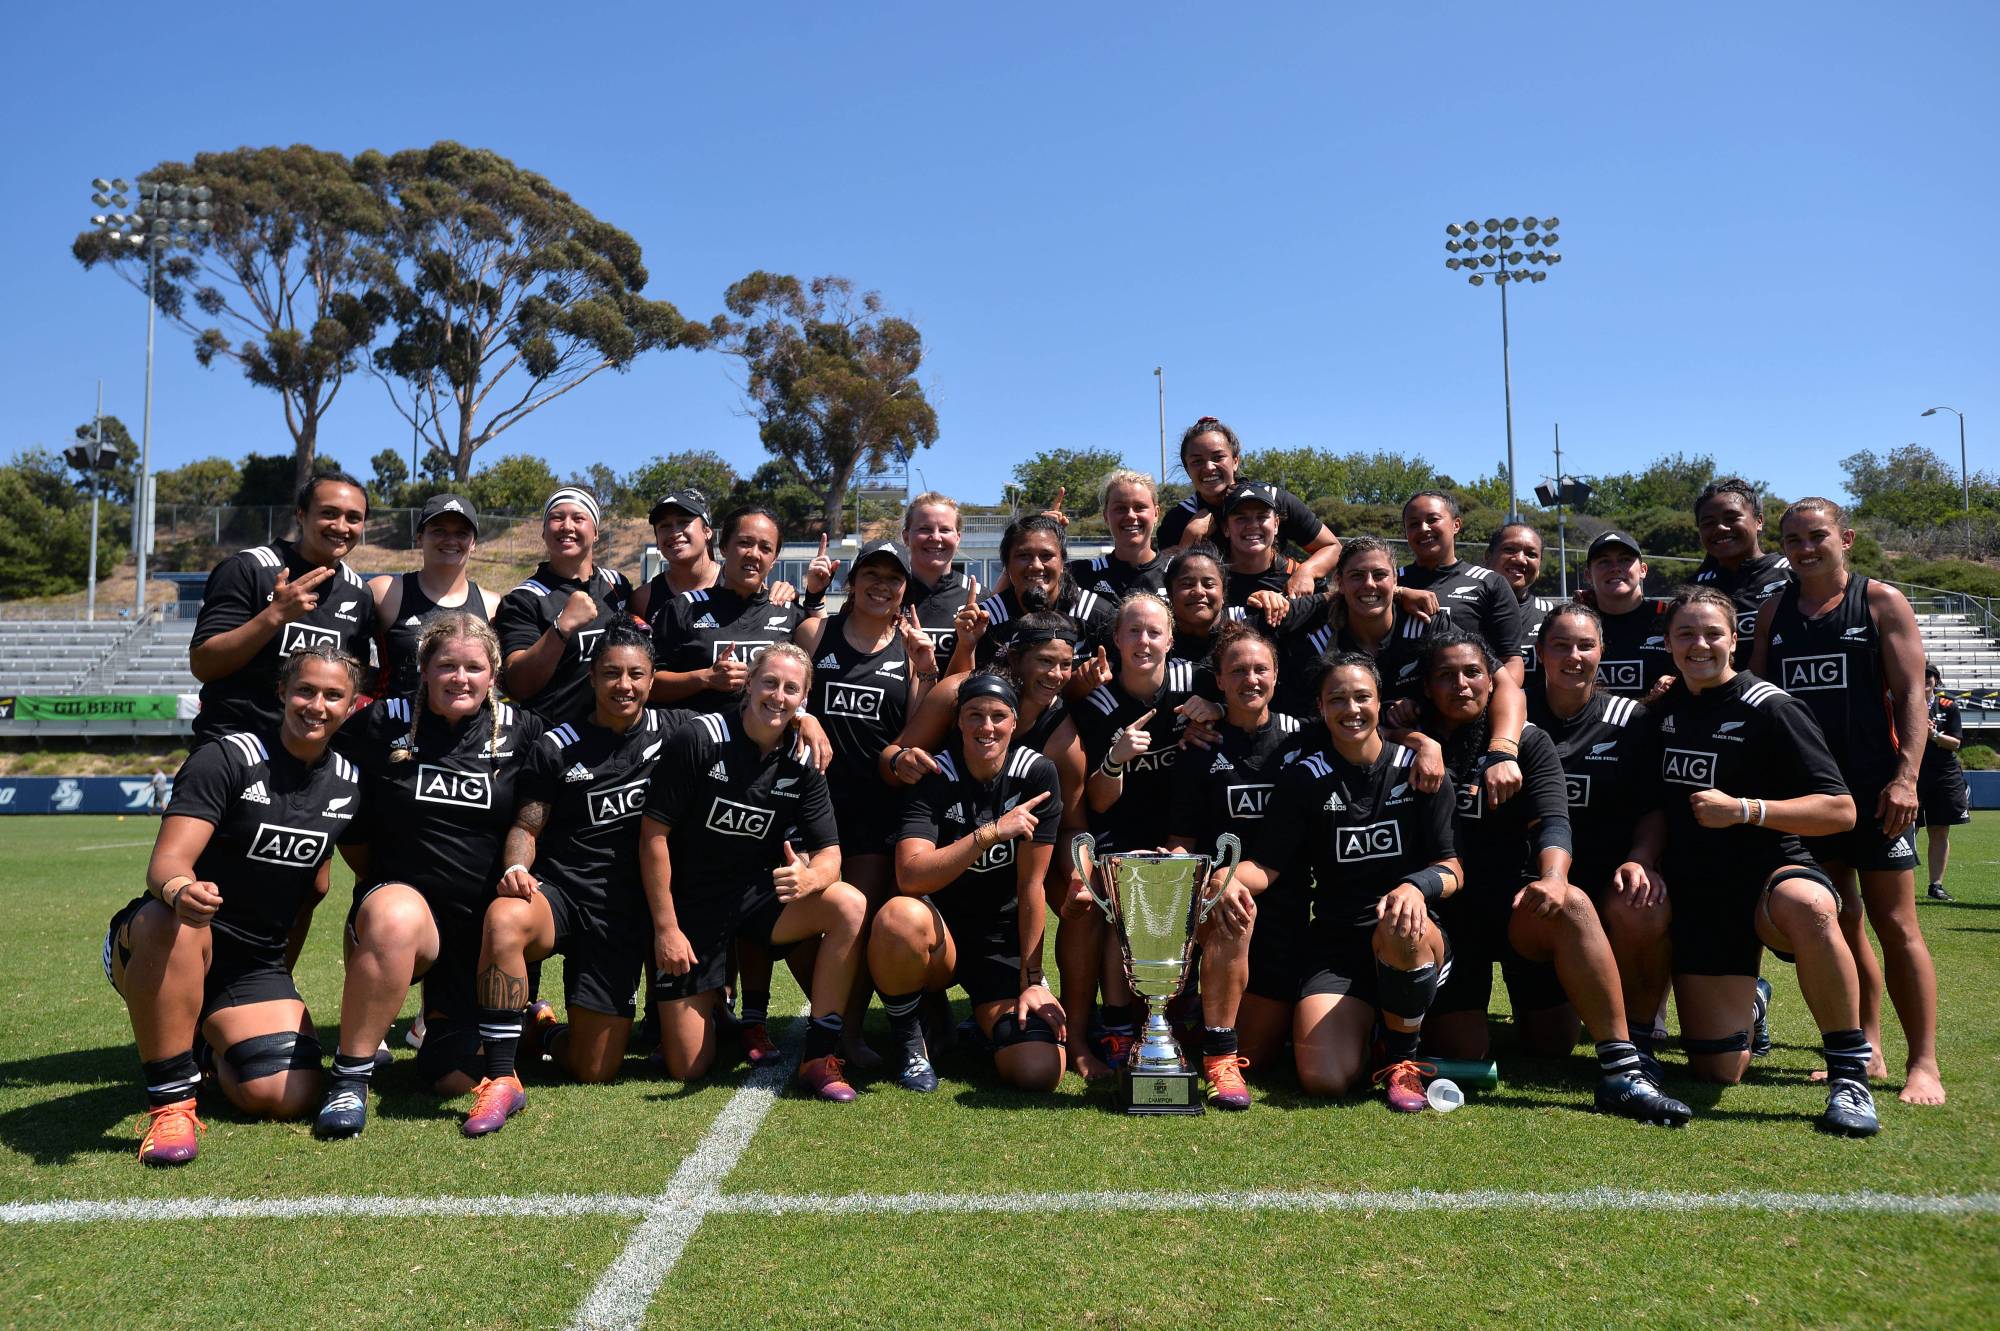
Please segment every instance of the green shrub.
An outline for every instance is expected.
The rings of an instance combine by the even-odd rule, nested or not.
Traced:
[[[2000,570],[1989,564],[1957,559],[1919,560],[1902,559],[1892,563],[1893,578],[1917,584],[1984,597],[2000,597]]]
[[[1993,770],[2000,769],[2000,753],[1996,753],[1994,748],[1981,744],[1970,744],[1963,747],[1959,752],[1961,764],[1966,770]]]

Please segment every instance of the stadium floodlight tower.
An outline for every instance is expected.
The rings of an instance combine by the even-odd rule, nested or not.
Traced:
[[[146,613],[153,511],[150,442],[157,273],[162,252],[175,247],[195,248],[213,229],[210,188],[143,180],[137,188],[138,201],[135,210],[93,214],[91,221],[114,247],[146,251],[147,334],[145,384],[139,471],[134,497],[133,531],[137,578],[134,606],[134,623],[141,621]],[[99,208],[127,209],[126,180],[93,178],[91,202]]]
[[[1519,519],[1511,412],[1511,376],[1507,302],[1508,284],[1540,283],[1548,278],[1546,267],[1561,263],[1561,254],[1550,248],[1557,244],[1559,219],[1528,217],[1450,223],[1446,229],[1447,269],[1466,272],[1469,285],[1481,286],[1490,276],[1500,292],[1510,521]]]
[[[1941,411],[1949,412],[1957,417],[1961,450],[1961,478],[1966,528],[1967,558],[1974,559],[1973,528],[1970,501],[1969,476],[1967,461],[1964,414],[1957,409],[1947,406],[1936,406],[1922,411],[1921,416],[1930,417]]]

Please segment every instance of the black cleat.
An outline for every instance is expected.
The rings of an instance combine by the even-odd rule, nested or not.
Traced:
[[[1657,1085],[1640,1073],[1629,1072],[1601,1078],[1596,1089],[1595,1104],[1599,1112],[1626,1117],[1639,1122],[1670,1127],[1682,1127],[1690,1121],[1692,1113],[1687,1105],[1664,1094]]]
[[[920,1023],[912,1023],[914,1028],[909,1036],[900,1041],[897,1053],[899,1066],[896,1082],[904,1089],[921,1093],[935,1092],[938,1085],[938,1078],[930,1059]]]
[[[1753,1005],[1753,1023],[1750,1050],[1753,1058],[1766,1057],[1773,1048],[1768,1019],[1768,1015],[1772,994],[1772,988],[1767,980],[1759,976],[1756,981]]]
[[[1829,1105],[1814,1125],[1822,1132],[1852,1137],[1869,1137],[1879,1132],[1880,1126],[1870,1089],[1861,1082],[1849,1079],[1829,1079]]]
[[[345,1138],[357,1135],[365,1128],[368,1087],[366,1083],[357,1080],[335,1079],[330,1085],[325,1099],[317,1114],[313,1129],[314,1135],[324,1139]]]
[[[1955,901],[1955,897],[1946,890],[1942,883],[1934,882],[1928,885],[1927,898],[1933,901],[1949,903]]]

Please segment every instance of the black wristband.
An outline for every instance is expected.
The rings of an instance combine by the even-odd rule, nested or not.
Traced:
[[[1404,876],[1400,881],[1418,889],[1428,903],[1434,903],[1442,897],[1445,885],[1443,872],[1435,866],[1429,866]]]
[[[817,591],[807,590],[799,600],[800,608],[807,611],[814,611],[824,608],[827,594],[825,590]]]

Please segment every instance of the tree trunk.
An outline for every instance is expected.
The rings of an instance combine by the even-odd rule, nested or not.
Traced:
[[[457,445],[453,455],[454,484],[462,488],[469,478],[473,456],[479,446],[473,435],[471,409],[461,402]]]
[[[314,472],[316,464],[316,449],[317,417],[306,413],[302,418],[302,424],[295,433],[295,474],[294,487],[302,490]]]
[[[851,459],[843,463],[836,464],[823,497],[823,519],[829,541],[838,541],[846,532],[844,524],[846,491],[855,471],[856,461]]]

